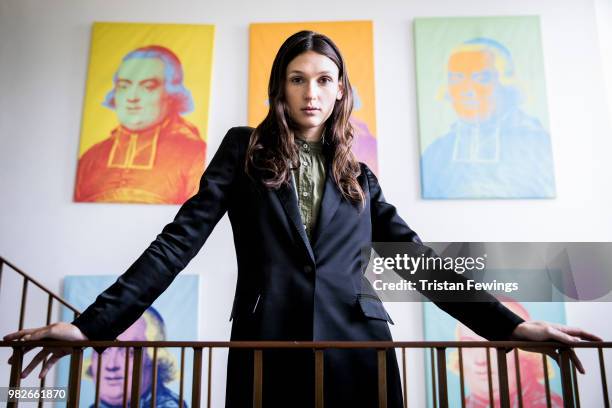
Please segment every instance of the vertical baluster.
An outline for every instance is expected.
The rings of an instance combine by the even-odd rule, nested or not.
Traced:
[[[202,364],[202,347],[194,347],[194,358],[192,380],[192,408],[200,408],[201,392],[201,386]]]
[[[492,374],[492,369],[490,353],[489,347],[485,348],[486,353],[487,371],[488,384],[489,398],[489,402],[491,407],[495,406],[494,405],[493,383]]]
[[[547,355],[543,353],[542,355],[543,367],[545,386],[546,400],[547,404],[547,408],[552,408],[551,398],[550,385],[549,377],[548,364]]]
[[[70,363],[70,371],[69,376],[68,395],[67,408],[76,408],[79,406],[80,388],[81,377],[82,361],[82,350],[78,347],[74,347],[72,351]]]
[[[0,258],[0,293],[1,291],[2,275],[3,267],[4,263],[2,258]]]
[[[402,362],[403,378],[404,382],[403,383],[403,396],[404,408],[408,408],[408,390],[407,386],[408,382],[407,375],[407,367],[406,352],[406,348],[402,346]]]
[[[518,400],[518,408],[523,408],[522,385],[521,380],[520,365],[519,350],[520,349],[516,348],[513,350],[515,366],[516,383]]]
[[[569,353],[569,349],[563,348],[565,349],[561,349],[560,356],[560,360],[561,378],[563,395],[564,407],[574,407],[573,392],[572,388],[571,375],[571,371]]]
[[[379,408],[387,408],[387,383],[386,360],[386,350],[382,349],[377,351],[378,369],[378,384]]]
[[[209,346],[208,361],[208,368],[207,389],[207,408],[211,408],[211,403],[212,383],[212,362],[213,354],[212,356],[213,348]]]
[[[318,348],[315,352],[315,408],[324,408],[324,358],[323,350],[318,350]]]
[[[125,365],[123,389],[123,408],[127,408],[128,386],[128,379],[132,377],[131,376],[129,370],[130,364],[129,366],[130,361],[129,359],[131,351],[131,348],[127,347],[124,348],[125,352]]]
[[[465,381],[464,377],[463,356],[463,348],[458,346],[459,371],[460,375],[460,385],[461,407],[465,408]]]
[[[430,354],[431,372],[432,394],[432,396],[433,408],[437,408],[438,406],[437,397],[436,378],[435,374],[436,370],[434,352],[433,348],[430,348]]]
[[[599,364],[600,368],[600,374],[602,385],[604,404],[605,408],[610,408],[610,402],[608,394],[607,386],[607,382],[605,368],[604,360],[603,351],[602,347],[598,347]]]
[[[263,408],[262,399],[262,393],[263,371],[263,361],[262,350],[254,350],[254,364],[253,371],[254,369],[253,382],[253,408]]]
[[[439,347],[436,349],[437,359],[437,363],[438,385],[439,396],[440,408],[448,408],[448,394],[447,383],[446,360],[445,347]]]
[[[25,311],[27,295],[28,284],[29,280],[25,277],[24,277],[22,289],[21,302],[20,310],[19,323],[19,330],[23,330],[25,315]]]
[[[508,379],[508,372],[507,367],[506,352],[504,348],[497,348],[496,351],[498,373],[499,393],[500,408],[510,408],[510,399]]]
[[[574,395],[575,407],[580,408],[579,389],[578,390],[577,375],[576,366],[571,361],[573,383]]]
[[[51,323],[51,319],[53,302],[53,298],[51,294],[49,294],[48,297],[47,311],[46,318],[46,325],[48,325]]]
[[[23,349],[20,345],[16,347],[13,347],[13,353],[11,358],[11,362],[12,362],[10,375],[9,386],[12,387],[20,387],[21,376],[20,375],[22,370],[23,356]]]
[[[153,348],[153,356],[152,367],[153,373],[152,377],[151,400],[151,408],[155,408],[156,406],[157,381],[158,377],[158,366],[157,362],[158,356],[158,349],[155,345]]]
[[[103,363],[102,361],[103,357],[103,353],[100,353],[95,351],[92,351],[92,360],[96,355],[97,357],[96,379],[95,382],[95,393],[94,408],[99,408],[99,403],[100,397],[99,393],[100,389],[101,377],[101,368]]]
[[[141,390],[142,372],[143,350],[143,346],[133,347],[134,352],[133,361],[132,375],[131,394],[131,398],[130,407],[140,407],[140,396]]]
[[[185,348],[181,347],[180,363],[179,386],[179,408],[183,408],[184,404],[184,372],[185,352]]]
[[[46,318],[46,325],[49,325],[51,321],[53,298],[51,294],[49,294],[48,297],[47,311]],[[39,382],[39,386],[41,389],[45,387],[46,379],[46,377],[42,377]],[[38,403],[38,407],[41,408],[43,407],[43,401],[41,398]]]

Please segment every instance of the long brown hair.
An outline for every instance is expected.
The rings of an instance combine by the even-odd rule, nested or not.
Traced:
[[[355,135],[349,120],[353,106],[353,95],[344,60],[339,50],[330,38],[324,35],[310,31],[301,31],[289,37],[280,48],[273,62],[268,89],[269,110],[267,116],[257,127],[252,134],[246,156],[245,170],[249,176],[254,178],[254,172],[258,173],[262,183],[268,188],[276,189],[285,184],[289,184],[291,180],[291,169],[299,166],[297,147],[294,142],[297,126],[290,116],[285,97],[286,69],[289,64],[295,57],[309,50],[330,58],[339,68],[339,81],[343,90],[341,99],[336,100],[332,113],[325,123],[323,146],[328,160],[332,159],[331,168],[331,175],[344,197],[353,203],[359,203],[364,207],[365,195],[357,179],[360,173],[360,166],[350,149]]]

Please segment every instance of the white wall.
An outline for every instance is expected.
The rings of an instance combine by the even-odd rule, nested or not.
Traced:
[[[67,274],[118,274],[125,270],[177,211],[176,206],[76,204],[72,200],[91,25],[95,21],[198,23],[216,24],[216,33],[211,116],[208,132],[209,154],[213,154],[228,127],[246,123],[248,24],[254,22],[344,20],[369,19],[374,21],[376,97],[381,183],[388,200],[396,204],[404,217],[426,241],[612,241],[611,188],[612,164],[605,158],[612,149],[594,0],[490,1],[417,0],[366,2],[313,0],[301,3],[281,1],[253,2],[242,0],[208,1],[114,0],[70,1],[3,0],[0,6],[0,254],[38,278],[44,284],[60,293],[62,277]],[[558,197],[553,200],[424,201],[420,200],[412,18],[428,16],[471,16],[540,14]],[[220,340],[229,338],[228,318],[234,288],[236,268],[229,224],[225,217],[186,272],[202,274],[200,340]],[[609,304],[568,304],[568,322],[596,332],[612,340],[612,326],[599,320],[612,311]],[[392,328],[397,341],[422,339],[421,307],[416,304],[389,304],[389,309],[397,324]],[[413,407],[423,404],[421,353],[411,356],[410,398]],[[599,383],[594,376],[582,381],[584,406],[599,405]],[[610,6],[599,0],[600,30],[609,34]],[[218,407],[223,395],[223,367],[220,359],[214,397]],[[588,370],[597,373],[595,355],[581,352]],[[611,72],[609,40],[606,71]],[[8,285],[3,285],[3,297],[7,297]],[[8,330],[4,317],[0,329]]]

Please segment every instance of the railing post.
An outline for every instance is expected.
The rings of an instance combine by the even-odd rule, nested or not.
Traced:
[[[572,385],[571,375],[570,358],[570,352],[568,348],[563,348],[560,352],[560,368],[561,372],[562,392],[563,400],[565,408],[573,408],[575,407],[574,403]]]
[[[489,400],[490,406],[494,407],[494,399],[493,386],[492,371],[491,356],[490,349],[491,348],[487,347],[485,348],[486,354],[487,372],[488,384]]]
[[[387,408],[387,381],[386,358],[386,350],[382,349],[377,351],[378,363],[378,388],[379,404],[379,408]]]
[[[522,387],[522,383],[520,370],[520,366],[519,349],[515,348],[513,352],[514,354],[515,371],[516,379],[516,385],[518,401],[518,408],[523,408]]]
[[[194,347],[194,358],[192,380],[192,408],[200,408],[201,392],[202,353],[203,351],[201,347]]]
[[[607,382],[605,368],[604,360],[603,351],[602,347],[598,347],[599,364],[600,368],[600,374],[602,385],[604,404],[605,408],[610,408],[610,404],[607,387]]]
[[[510,400],[508,378],[507,366],[506,353],[505,349],[501,348],[497,348],[497,362],[498,372],[499,394],[500,408],[510,408]]]
[[[142,347],[134,347],[133,366],[132,371],[131,398],[130,407],[140,407],[140,395],[141,389],[142,371],[143,349]]]
[[[324,408],[324,354],[323,350],[317,349],[315,352],[315,408]]]
[[[207,374],[208,372],[207,385],[207,408],[211,408],[211,404],[212,382],[212,368],[213,352],[213,348],[209,346],[208,359],[208,369]],[[179,408],[183,408],[182,406]]]
[[[97,362],[95,386],[95,391],[94,408],[99,408],[100,396],[101,371],[102,363],[102,354],[104,353],[96,352],[95,349],[92,353],[92,358],[98,358]],[[125,377],[123,381],[128,381]]]
[[[127,402],[128,394],[128,380],[130,377],[129,365],[130,363],[130,350],[129,346],[124,348],[125,352],[124,371],[123,395],[122,407],[127,408],[128,406],[128,400]]]
[[[458,347],[458,357],[459,367],[460,385],[461,407],[465,408],[465,381],[464,377],[463,356],[463,351],[462,347]]]
[[[18,347],[13,347],[12,362],[9,383],[9,387],[14,387],[16,388],[20,386],[22,365],[23,359],[23,350],[20,346]],[[7,402],[7,408],[16,408],[19,404],[16,402]]]
[[[443,347],[436,348],[437,360],[437,373],[438,381],[439,403],[440,408],[448,408],[448,393],[447,384],[446,365],[446,361],[445,348]]]
[[[263,361],[262,350],[254,350],[253,387],[253,408],[263,408],[262,399],[262,394],[263,372]]]
[[[74,347],[72,350],[70,364],[68,392],[67,408],[76,408],[79,406],[80,388],[81,377],[82,361],[82,349],[79,347]]]
[[[151,387],[151,408],[156,408],[157,389],[158,375],[158,348],[153,346],[153,354],[152,369],[153,371]]]
[[[19,324],[18,329],[22,331],[24,323],[25,317],[25,312],[27,296],[28,282],[28,278],[24,277],[24,279],[22,289],[22,293],[20,309]]]
[[[547,408],[550,408],[552,404],[551,401],[550,381],[549,378],[548,364],[547,355],[544,353],[542,353],[543,368],[544,376],[546,398]]]
[[[179,384],[179,408],[183,408],[184,392],[184,372],[185,352],[185,348],[181,347],[180,365]]]

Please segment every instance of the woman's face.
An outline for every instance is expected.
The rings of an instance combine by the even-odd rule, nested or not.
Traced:
[[[342,87],[339,81],[339,70],[335,63],[329,58],[313,51],[307,51],[294,58],[287,66],[285,86],[285,96],[291,118],[298,125],[298,129],[306,139],[311,139],[320,137],[326,120],[330,117],[336,101],[342,98]]]

